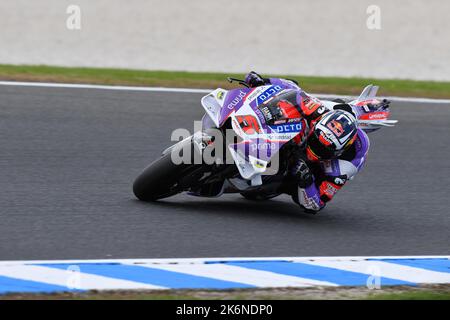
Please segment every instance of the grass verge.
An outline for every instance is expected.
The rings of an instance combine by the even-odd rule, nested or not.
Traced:
[[[93,291],[85,293],[30,294],[14,294],[0,295],[0,300],[19,300],[23,299],[56,300],[164,300],[275,300],[279,299],[286,300],[397,300],[450,300],[450,284],[444,284],[442,285],[425,285],[413,287],[407,286],[395,286],[383,287],[379,290],[370,290],[365,287],[328,287],[294,288],[252,289],[220,290],[166,290],[162,291],[158,290],[148,291]]]
[[[151,86],[197,88],[232,88],[237,84],[229,84],[226,80],[227,76],[242,78],[244,74],[205,73],[189,72],[133,70],[102,68],[82,68],[43,66],[17,65],[0,65],[0,80],[70,83],[82,83],[116,85]],[[380,95],[389,96],[407,96],[441,98],[450,98],[450,82],[399,80],[394,80],[363,78],[320,77],[287,75],[264,75],[268,76],[281,77],[296,79],[307,92],[354,95],[359,94],[364,86],[371,83],[380,86]]]

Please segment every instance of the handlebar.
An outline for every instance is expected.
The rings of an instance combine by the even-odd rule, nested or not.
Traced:
[[[230,83],[235,82],[237,82],[242,85],[248,88],[250,87],[245,81],[240,79],[229,77],[227,77],[227,79]]]

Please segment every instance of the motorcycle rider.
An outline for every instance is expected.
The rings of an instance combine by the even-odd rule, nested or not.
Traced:
[[[343,103],[335,105],[332,109],[326,106],[318,99],[305,93],[294,81],[276,78],[265,79],[253,71],[247,74],[245,81],[251,88],[269,84],[278,85],[285,89],[293,89],[298,90],[296,107],[301,115],[307,120],[309,129],[305,141],[295,140],[298,144],[299,149],[296,153],[296,159],[290,169],[291,176],[293,181],[287,191],[296,203],[303,207],[306,212],[315,214],[326,206],[327,202],[331,201],[337,192],[360,171],[366,160],[367,153],[370,145],[369,140],[365,132],[357,127],[356,117],[350,105]]]

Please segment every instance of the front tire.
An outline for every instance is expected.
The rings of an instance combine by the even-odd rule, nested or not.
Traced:
[[[162,156],[153,162],[146,168],[143,171],[136,179],[133,184],[133,193],[139,200],[146,201],[154,201],[174,195],[182,191],[177,186],[179,180],[192,165],[181,164],[177,165],[173,163],[170,152],[167,154]]]

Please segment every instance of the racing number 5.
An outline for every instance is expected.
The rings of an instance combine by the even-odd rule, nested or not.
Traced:
[[[256,118],[254,116],[250,115],[246,115],[242,116],[236,116],[236,118],[240,126],[243,130],[245,133],[250,134],[260,133],[261,129]]]

